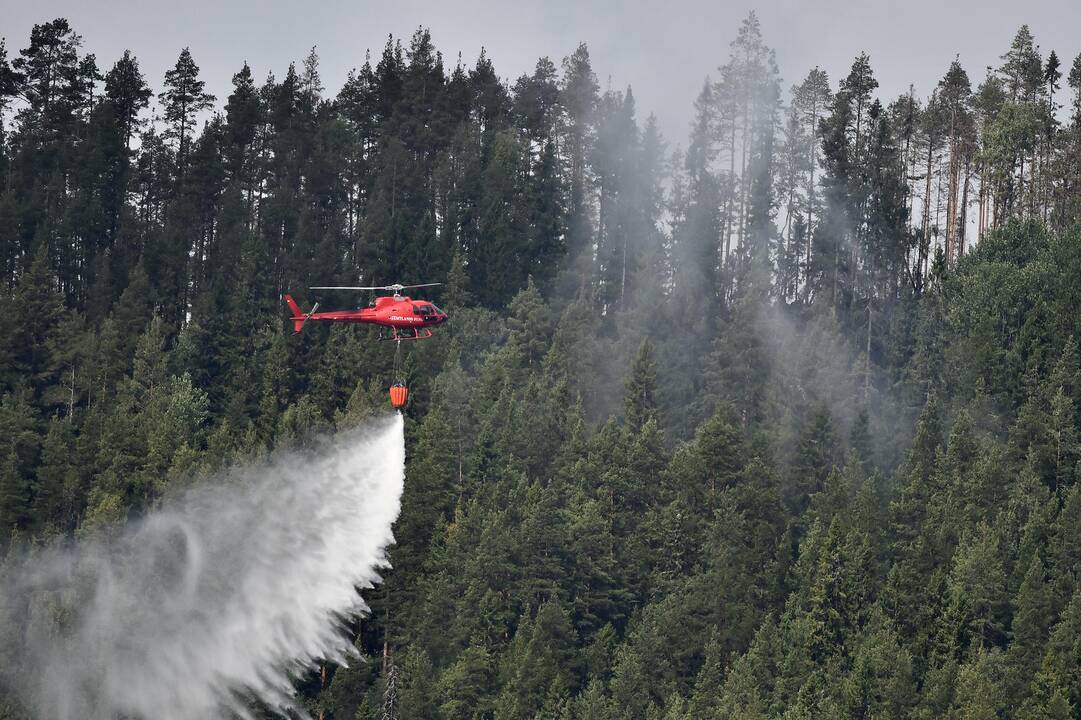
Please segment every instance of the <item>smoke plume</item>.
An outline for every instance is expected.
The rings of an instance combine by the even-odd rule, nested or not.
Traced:
[[[344,663],[353,651],[343,622],[367,609],[358,591],[379,582],[378,569],[388,566],[385,548],[393,541],[391,527],[398,514],[404,474],[403,422],[397,416],[364,429],[324,440],[315,450],[276,453],[258,466],[238,469],[193,489],[110,539],[82,542],[73,549],[50,548],[8,568],[0,578],[0,668],[8,681],[43,718],[204,718],[231,712],[246,717],[247,695],[278,709],[291,708],[292,678],[321,657]]]

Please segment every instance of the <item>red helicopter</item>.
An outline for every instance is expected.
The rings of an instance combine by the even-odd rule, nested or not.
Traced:
[[[293,314],[294,334],[301,332],[304,324],[308,320],[351,323],[373,324],[390,330],[390,334],[379,338],[399,341],[430,338],[433,334],[431,328],[447,321],[448,315],[433,303],[425,300],[415,300],[401,295],[401,291],[406,289],[438,286],[442,283],[428,283],[419,285],[357,286],[329,286],[311,287],[310,290],[376,291],[381,290],[391,291],[394,295],[376,297],[370,307],[357,309],[316,313],[319,303],[315,304],[310,312],[304,313],[289,294],[283,296]]]
[[[378,325],[382,329],[389,329],[389,334],[380,336],[379,340],[388,339],[396,341],[396,349],[394,363],[394,374],[397,379],[390,389],[391,405],[400,412],[408,400],[408,390],[401,376],[401,341],[425,339],[433,336],[431,328],[447,321],[448,315],[433,303],[425,300],[414,300],[400,294],[405,289],[438,286],[442,283],[428,283],[408,286],[399,284],[384,286],[321,286],[308,288],[312,290],[379,291],[391,291],[393,295],[376,297],[368,308],[317,313],[318,303],[308,313],[304,313],[296,302],[288,293],[283,296],[291,311],[295,334],[300,332],[308,320]]]

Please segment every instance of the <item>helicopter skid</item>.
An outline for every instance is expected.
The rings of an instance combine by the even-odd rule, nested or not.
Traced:
[[[429,328],[419,328],[409,332],[402,332],[395,329],[390,335],[380,335],[378,340],[393,340],[397,341],[406,340],[416,340],[425,339],[433,337],[433,331]]]

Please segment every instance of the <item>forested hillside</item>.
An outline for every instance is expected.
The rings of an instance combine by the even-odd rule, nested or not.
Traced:
[[[145,78],[134,54],[99,60],[64,19],[0,46],[0,545],[10,561],[34,545],[104,535],[221,468],[385,412],[393,349],[365,327],[309,325],[295,337],[281,295],[343,307],[367,298],[317,296],[307,286],[444,281],[433,297],[452,317],[433,339],[408,346],[407,477],[386,584],[368,593],[373,616],[357,626],[357,647],[372,660],[343,669],[327,662],[296,682],[302,700],[318,718],[630,720],[640,718],[1081,718],[1081,73],[1021,28],[997,67],[974,79],[957,60],[934,87],[879,99],[871,56],[859,55],[844,78],[813,69],[788,92],[754,14],[733,35],[697,100],[688,138],[665,139],[637,110],[631,89],[601,91],[586,47],[507,82],[483,52],[472,68],[442,57],[425,29],[365,60],[333,98],[324,90],[316,53],[276,74],[240,63],[228,98],[212,98],[188,49],[164,78]],[[26,717],[14,694],[0,701],[0,717]],[[0,662],[18,668],[19,648],[0,648]]]

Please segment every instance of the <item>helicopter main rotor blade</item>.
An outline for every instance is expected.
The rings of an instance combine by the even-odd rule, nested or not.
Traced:
[[[427,283],[423,284],[407,285],[396,284],[384,286],[313,286],[308,288],[312,290],[385,290],[398,291],[406,289],[415,288],[429,287],[442,285],[442,283]]]
[[[308,288],[312,290],[383,290],[388,288],[381,286],[314,286]]]

